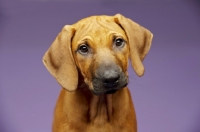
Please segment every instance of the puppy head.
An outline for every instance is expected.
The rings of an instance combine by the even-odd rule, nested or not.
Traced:
[[[70,26],[65,26],[61,32],[57,37],[51,46],[45,54],[43,58],[43,62],[49,71],[56,79],[61,86],[67,90],[72,91],[76,89],[78,84],[78,72],[80,72],[89,88],[94,94],[112,93],[121,88],[125,87],[128,82],[128,75],[127,71],[128,65],[128,60],[129,56],[130,56],[133,67],[138,76],[142,76],[144,72],[144,68],[142,62],[149,49],[151,43],[152,35],[149,31],[130,20],[118,14],[112,17],[110,16],[95,16],[83,19],[76,23]]]
[[[94,94],[111,93],[115,92],[117,90],[126,86],[128,82],[128,77],[127,70],[128,64],[129,48],[127,44],[128,40],[126,35],[124,31],[118,24],[113,21],[113,17],[103,16],[95,16],[84,19],[73,25],[76,31],[76,32],[72,41],[72,53],[76,64],[79,70],[84,78],[86,84],[87,84]]]

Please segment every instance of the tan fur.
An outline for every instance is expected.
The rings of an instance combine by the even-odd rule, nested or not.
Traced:
[[[102,63],[106,65],[111,62],[119,66],[125,75],[128,76],[127,70],[128,66],[128,58],[130,57],[133,68],[138,76],[142,76],[144,73],[144,67],[142,62],[150,48],[153,35],[146,29],[129,19],[119,14],[112,16],[94,16],[83,19],[72,25],[66,25],[59,34],[44,56],[43,61],[48,70],[63,88],[58,99],[55,110],[53,125],[53,132],[137,132],[137,128],[136,117],[133,104],[130,93],[127,87],[123,88],[112,94],[107,94],[95,95],[90,91],[95,89],[92,82],[95,71]],[[91,54],[87,56],[82,55],[77,52],[78,47],[86,41],[89,42],[91,50]],[[113,36],[121,37],[126,41],[126,45],[120,50],[113,49]]]

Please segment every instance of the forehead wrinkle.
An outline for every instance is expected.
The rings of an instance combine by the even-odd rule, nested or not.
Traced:
[[[102,19],[101,17],[95,17],[89,21],[87,20],[86,22],[87,24],[84,23],[85,26],[82,28],[81,29],[84,33],[84,31],[88,31],[93,34],[99,35],[99,32],[102,32],[102,28],[104,31],[109,31],[113,29],[110,27],[113,27],[114,22],[109,22],[104,19],[106,18]]]
[[[87,35],[88,36],[85,36],[76,43],[80,44],[83,43],[87,41],[93,41],[93,38],[91,36]]]
[[[113,31],[109,31],[108,34],[111,35],[123,37],[124,35],[118,32],[111,30]]]
[[[120,33],[120,32],[113,31],[109,31],[108,33],[111,39],[112,38],[113,40],[113,36],[116,37],[120,37],[126,41],[127,43],[127,37],[124,32]]]

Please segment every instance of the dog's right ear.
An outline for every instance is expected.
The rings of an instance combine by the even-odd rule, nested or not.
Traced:
[[[52,44],[43,57],[43,62],[47,69],[62,87],[69,91],[73,91],[76,90],[78,83],[78,73],[73,57],[71,49],[71,41],[73,36],[75,32],[75,28],[74,30],[72,26],[67,25],[65,26],[64,26],[62,30],[58,35]]]

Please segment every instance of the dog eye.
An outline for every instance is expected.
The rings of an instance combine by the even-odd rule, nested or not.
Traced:
[[[114,40],[115,45],[118,47],[123,47],[123,46],[125,42],[122,38],[118,38]]]
[[[80,45],[78,48],[78,52],[81,54],[87,54],[89,51],[88,46],[84,44]]]

